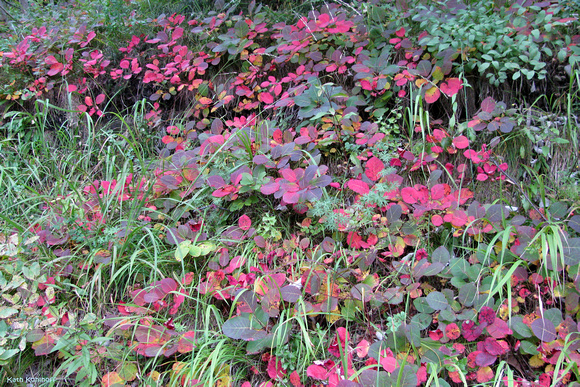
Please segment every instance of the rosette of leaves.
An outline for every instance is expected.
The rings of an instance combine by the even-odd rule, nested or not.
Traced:
[[[321,118],[327,115],[333,115],[339,109],[343,107],[342,104],[348,97],[341,86],[336,86],[332,83],[321,84],[320,80],[316,77],[312,77],[307,80],[311,86],[300,95],[294,98],[295,104],[300,107],[298,114],[300,118],[307,118],[313,121]]]

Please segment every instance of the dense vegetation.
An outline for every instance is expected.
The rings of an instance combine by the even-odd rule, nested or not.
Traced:
[[[27,377],[38,385],[113,386],[453,386],[457,385],[554,386],[580,384],[580,191],[579,180],[580,42],[577,1],[432,1],[428,0],[296,2],[97,0],[2,5],[5,20],[0,26],[0,344],[1,384],[25,385]]]

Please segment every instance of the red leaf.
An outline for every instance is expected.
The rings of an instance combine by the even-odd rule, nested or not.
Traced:
[[[50,69],[47,73],[47,75],[52,76],[56,75],[57,74],[63,70],[64,66],[64,65],[60,63],[56,63],[51,65]]]
[[[162,141],[164,144],[168,144],[173,142],[176,140],[171,136],[167,135],[162,138]]]
[[[473,161],[475,163],[479,163],[482,161],[479,157],[478,152],[474,151],[476,150],[469,149],[464,152],[464,156],[469,159]]]
[[[281,169],[280,173],[284,179],[288,180],[290,182],[297,182],[297,178],[296,173],[295,171],[289,168],[287,168],[282,170]]]
[[[90,96],[86,96],[85,99],[85,105],[89,106],[93,106],[93,101],[91,97]]]
[[[52,55],[49,56],[45,58],[45,63],[50,64],[48,65],[52,65],[58,63],[59,63],[57,59]]]
[[[367,161],[366,165],[366,169],[365,173],[368,178],[374,181],[375,181],[379,179],[379,174],[384,168],[384,163],[378,158],[373,156],[372,158]]]
[[[295,204],[299,202],[300,197],[300,193],[296,191],[297,192],[285,192],[283,195],[283,199],[286,203],[291,204]]]
[[[430,104],[436,102],[439,98],[441,93],[440,93],[439,89],[435,86],[425,91],[425,101]]]
[[[467,214],[462,210],[457,210],[452,213],[451,224],[456,227],[461,227],[465,225],[467,222]]]
[[[431,221],[433,224],[433,225],[437,227],[443,224],[443,218],[439,215],[433,215],[431,219]]]
[[[169,312],[169,314],[173,315],[173,314],[177,313],[178,309],[185,299],[185,294],[184,294],[180,292],[174,294],[174,302]]]
[[[268,362],[267,371],[270,378],[276,380],[274,379],[283,378],[286,374],[286,370],[282,367],[282,363],[281,361],[277,361],[276,356],[271,356]]]
[[[422,385],[423,383],[427,381],[427,373],[426,366],[424,365],[422,366],[421,366],[417,372],[417,385]]]
[[[223,271],[228,274],[231,273],[245,263],[245,258],[241,256],[237,255],[239,256],[234,257],[229,263],[227,268]]]
[[[251,226],[251,219],[245,214],[241,216],[238,221],[238,225],[242,230],[247,231]]]
[[[469,145],[469,141],[467,137],[463,136],[459,136],[455,138],[454,138],[452,142],[455,147],[459,149],[464,149],[468,147]]]
[[[367,248],[368,246],[367,244],[362,241],[362,237],[356,232],[350,232],[348,233],[347,238],[347,244],[351,247],[355,249],[363,248]]]
[[[278,191],[279,189],[279,183],[272,181],[272,182],[265,184],[260,188],[260,192],[263,194],[267,195],[272,194]]]
[[[397,362],[395,358],[394,357],[386,356],[388,357],[383,357],[380,359],[380,363],[387,372],[392,373],[397,367]]]
[[[456,78],[448,78],[447,80],[440,85],[441,91],[450,97],[458,93],[458,91],[463,87],[462,82],[460,79]]]
[[[456,323],[451,323],[445,328],[445,332],[448,339],[452,340],[456,340],[460,335],[460,330]]]
[[[438,200],[443,199],[446,195],[446,188],[448,188],[448,186],[444,184],[435,184],[431,189],[431,199],[434,200]]]
[[[339,327],[337,330],[337,339],[338,343],[342,349],[342,353],[346,353],[346,345],[350,340],[350,336],[347,330],[343,327]]]
[[[325,368],[321,366],[316,364],[311,364],[307,369],[307,376],[311,377],[318,380],[327,380],[329,376],[328,372]]]
[[[486,328],[488,333],[493,337],[497,339],[503,338],[513,333],[506,322],[500,318],[496,318],[494,322]]]
[[[298,375],[297,371],[293,371],[290,375],[289,379],[291,384],[295,387],[299,387],[303,384],[301,384],[301,380],[299,374]]]
[[[363,195],[369,193],[370,191],[368,184],[360,180],[350,179],[347,184],[349,188],[359,194]]]

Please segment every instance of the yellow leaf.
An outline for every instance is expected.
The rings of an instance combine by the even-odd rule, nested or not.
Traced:
[[[225,364],[221,366],[216,375],[218,379],[215,386],[218,387],[227,387],[231,386],[230,367],[230,366]]]
[[[342,318],[341,311],[340,313],[340,309],[338,306],[328,314],[326,316],[328,322],[331,323],[331,324],[336,322]]]
[[[417,88],[421,88],[421,86],[427,83],[428,83],[428,81],[424,79],[420,78],[415,81],[415,83],[417,87]]]
[[[538,356],[540,355],[535,355],[531,357],[529,361],[530,366],[534,368],[538,368],[544,365],[544,360],[543,360]]]

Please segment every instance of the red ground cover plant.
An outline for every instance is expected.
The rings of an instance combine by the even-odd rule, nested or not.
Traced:
[[[124,293],[118,293],[104,323],[116,346],[131,350],[135,360],[163,358],[180,386],[203,383],[179,373],[198,345],[198,333],[179,319],[191,298],[206,297],[223,316],[217,334],[239,342],[257,360],[255,371],[269,377],[261,385],[325,386],[422,385],[435,377],[440,384],[458,383],[483,384],[494,380],[499,363],[527,362],[510,384],[529,385],[569,384],[579,372],[560,365],[579,361],[577,339],[579,222],[576,208],[560,202],[519,215],[499,201],[475,201],[474,183],[504,184],[510,166],[495,155],[496,145],[517,127],[510,110],[490,97],[483,99],[478,112],[465,123],[466,131],[451,133],[440,124],[426,125],[412,121],[409,142],[386,154],[382,150],[391,141],[380,121],[393,102],[415,103],[409,95],[433,107],[461,94],[466,85],[454,68],[461,60],[460,51],[434,57],[419,42],[427,34],[401,27],[369,32],[358,15],[334,3],[290,23],[271,23],[264,14],[224,12],[191,21],[182,15],[161,16],[150,23],[150,35],[132,36],[113,58],[97,44],[100,34],[84,25],[59,38],[64,49],[53,49],[54,35],[45,27],[35,29],[2,55],[2,66],[27,73],[20,92],[7,94],[5,99],[54,97],[53,90],[75,97],[77,114],[96,118],[108,115],[108,106],[124,99],[112,91],[123,82],[138,86],[139,96],[148,98],[152,108],[146,116],[148,128],[162,130],[160,156],[149,175],[95,181],[81,188],[77,204],[72,194],[46,204],[47,215],[30,227],[34,252],[48,248],[60,257],[72,257],[83,238],[95,238],[110,228],[117,204],[139,203],[135,222],[118,225],[91,260],[82,264],[48,269],[44,281],[30,280],[35,295],[27,305],[43,322],[25,335],[37,356],[62,353],[71,332],[68,312],[54,305],[67,296],[57,286],[65,277],[90,275],[112,267],[131,252],[111,253],[131,235],[154,235],[175,259],[176,275],[147,281],[141,272]],[[293,337],[308,327],[314,331],[327,322],[331,339],[318,345],[323,355],[301,369],[292,369],[283,353],[292,351]],[[296,224],[285,236],[267,228],[264,207]],[[82,339],[72,352],[112,360],[102,345]],[[201,198],[226,222],[218,227],[211,224],[208,212],[198,208],[185,210],[179,204]],[[130,383],[139,373],[111,371],[102,375],[102,386]],[[10,273],[12,284],[0,283],[9,300],[22,285],[15,273]],[[566,245],[542,244],[548,229],[558,231]],[[180,123],[168,120],[184,98],[188,103]],[[218,81],[223,65],[231,62],[235,69],[227,82]],[[343,153],[347,166],[340,169],[333,154]],[[557,284],[549,273],[560,273],[566,282]],[[333,196],[341,202],[319,210]],[[296,118],[286,125],[277,118],[286,115]],[[499,136],[487,142],[481,132]],[[423,137],[421,148],[409,143]],[[546,268],[543,276],[534,270]]]

